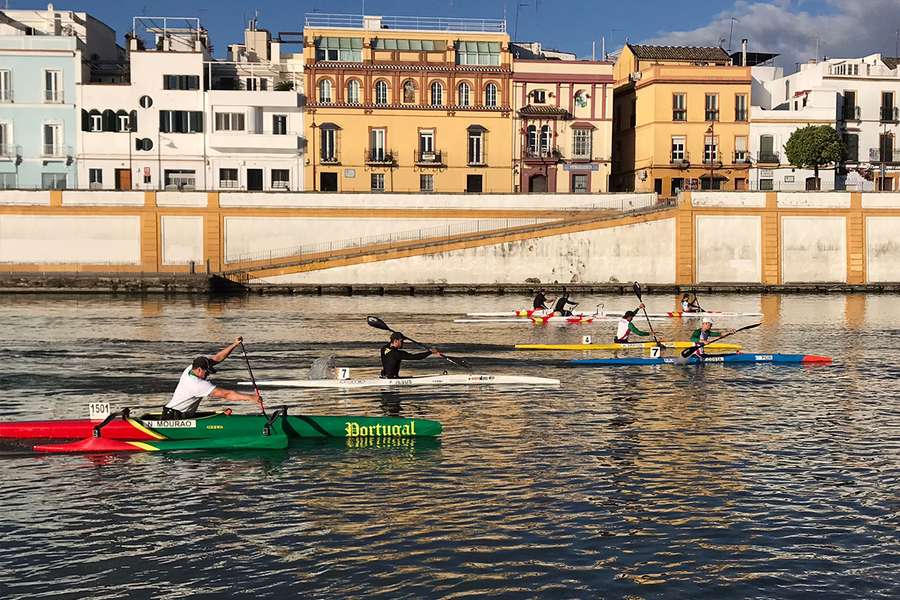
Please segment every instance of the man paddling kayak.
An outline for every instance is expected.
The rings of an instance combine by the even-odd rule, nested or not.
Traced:
[[[546,290],[543,288],[541,288],[535,297],[533,301],[533,310],[548,310],[546,303],[547,299],[545,295]]]
[[[681,312],[684,313],[698,312],[702,312],[702,309],[699,304],[695,293],[692,301],[689,295],[690,294],[686,293],[682,295],[681,304]]]
[[[640,336],[649,336],[650,334],[641,330],[634,325],[632,321],[638,310],[645,308],[642,302],[635,310],[630,310],[625,312],[618,322],[616,336],[613,341],[616,343],[627,343],[631,333]]]
[[[383,367],[380,377],[390,379],[396,379],[400,377],[399,372],[403,360],[421,360],[433,355],[442,356],[440,352],[433,348],[419,353],[410,353],[402,349],[405,338],[401,332],[395,332],[391,334],[389,343],[381,348],[380,352]]]
[[[710,338],[716,338],[726,334],[734,333],[734,330],[730,330],[722,332],[712,330],[713,320],[708,317],[702,319],[701,328],[694,330],[690,340],[699,346],[695,354],[704,354],[703,347],[708,343]]]
[[[578,303],[569,300],[568,293],[565,287],[563,287],[561,295],[557,300],[553,311],[557,313],[561,316],[572,316],[572,312],[566,308],[567,304],[573,307],[578,305]]]
[[[242,338],[238,337],[235,341],[212,356],[199,356],[194,359],[191,366],[186,367],[170,400],[163,409],[163,420],[184,418],[193,416],[202,400],[207,397],[213,397],[233,401],[242,401],[259,402],[258,394],[246,394],[218,387],[206,380],[208,376],[216,372],[215,365],[225,360],[242,342]]]

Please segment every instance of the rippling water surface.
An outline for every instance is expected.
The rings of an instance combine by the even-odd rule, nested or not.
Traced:
[[[309,444],[281,452],[154,454],[102,456],[38,456],[10,450],[0,456],[0,598],[435,597],[757,597],[897,598],[900,594],[900,413],[897,386],[900,339],[900,297],[886,296],[724,296],[703,298],[708,308],[764,312],[763,326],[738,337],[748,351],[816,353],[835,356],[831,367],[728,366],[574,369],[557,366],[569,354],[512,351],[514,342],[576,342],[587,332],[606,342],[614,324],[575,328],[453,324],[452,317],[468,311],[513,309],[529,302],[520,297],[281,297],[216,300],[0,296],[2,420],[84,416],[89,400],[150,409],[165,404],[183,367],[198,353],[211,353],[238,334],[244,335],[257,378],[301,376],[314,358],[332,353],[357,376],[377,373],[377,350],[384,333],[365,326],[364,315],[377,313],[398,330],[467,358],[477,371],[559,377],[562,388],[547,390],[270,391],[264,395],[269,405],[291,404],[295,413],[393,415],[439,419],[445,426],[441,440],[389,444]],[[234,354],[217,376],[223,385],[246,377],[242,358]],[[628,309],[629,297],[584,298],[582,304]],[[445,370],[448,365],[432,359],[406,367],[412,375]],[[655,325],[669,338],[689,336],[689,325],[676,322]],[[651,309],[671,310],[672,296],[646,298]]]

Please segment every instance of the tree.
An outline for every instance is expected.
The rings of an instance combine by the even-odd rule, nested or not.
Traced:
[[[289,91],[293,90],[294,85],[292,81],[280,81],[275,84],[274,89],[276,91]]]
[[[826,165],[839,163],[843,154],[843,146],[841,138],[833,127],[827,125],[815,126],[811,125],[794,130],[785,146],[785,150],[789,163],[799,168],[810,168],[814,169],[816,189],[820,189],[819,174],[819,168]]]

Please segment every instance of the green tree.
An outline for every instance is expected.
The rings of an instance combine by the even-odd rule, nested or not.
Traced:
[[[839,163],[843,154],[843,146],[841,138],[833,127],[827,125],[815,126],[811,125],[794,130],[785,146],[785,150],[789,163],[799,168],[814,168],[814,173],[816,189],[820,189],[819,174],[819,168],[826,165]]]
[[[292,91],[294,86],[292,81],[280,81],[275,84],[274,89],[276,91]]]

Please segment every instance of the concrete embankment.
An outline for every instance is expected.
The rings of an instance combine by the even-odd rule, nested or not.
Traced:
[[[95,294],[209,294],[213,288],[207,275],[199,275],[164,273],[154,273],[136,274],[132,273],[32,272],[0,273],[0,294],[50,293],[74,294],[78,293]]]

